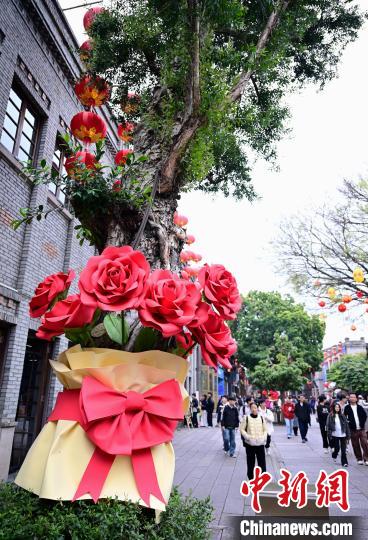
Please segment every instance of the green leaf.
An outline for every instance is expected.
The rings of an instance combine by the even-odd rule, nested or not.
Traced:
[[[134,352],[140,352],[154,349],[156,345],[157,341],[158,333],[155,329],[147,327],[143,327],[136,339],[134,347]]]
[[[110,313],[106,315],[103,322],[106,329],[107,333],[111,340],[121,345],[125,345],[128,340],[130,327],[125,318],[121,316],[114,313]]]
[[[73,328],[65,330],[65,337],[70,341],[74,343],[80,343],[82,335],[84,334],[84,329],[82,328]]]
[[[46,160],[44,159],[42,159],[40,163],[41,167],[41,168],[45,168],[46,166]]]

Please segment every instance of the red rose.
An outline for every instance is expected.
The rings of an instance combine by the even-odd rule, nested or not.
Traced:
[[[41,316],[46,312],[50,305],[57,296],[66,291],[67,291],[71,283],[75,276],[75,272],[73,270],[69,270],[68,274],[60,272],[46,277],[43,282],[39,283],[35,291],[35,293],[29,304],[29,313],[32,318],[37,318]]]
[[[230,329],[225,323],[220,316],[211,310],[208,315],[208,318],[206,322],[197,327],[189,327],[192,334],[201,347],[202,355],[205,362],[210,366],[216,369],[218,364],[220,364],[227,369],[232,368],[228,358],[236,352],[237,348],[236,341],[232,338]]]
[[[63,334],[65,329],[76,328],[81,328],[92,321],[96,307],[85,306],[81,301],[79,294],[69,296],[64,300],[57,302],[51,311],[47,312],[42,319],[42,323],[37,332],[36,336],[41,339],[50,340],[54,337]]]
[[[117,311],[136,308],[140,305],[145,293],[147,280],[150,270],[149,264],[142,253],[134,250],[129,246],[122,247],[108,247],[98,256],[91,257],[88,262],[86,268],[82,271],[79,282],[81,301],[86,305],[97,307],[104,311]]]
[[[202,287],[207,300],[214,306],[222,318],[226,320],[231,320],[235,319],[237,313],[240,309],[242,301],[238,289],[236,281],[232,274],[224,268],[224,266],[216,264],[209,266],[207,265],[203,266],[198,276],[198,279]]]
[[[168,270],[155,270],[151,275],[148,281],[148,285],[146,294],[139,312],[139,316],[141,321],[144,326],[152,327],[160,331],[164,337],[174,336],[182,332],[184,326],[191,324],[202,324],[207,318],[208,305],[201,301],[201,294],[199,285],[180,278]]]

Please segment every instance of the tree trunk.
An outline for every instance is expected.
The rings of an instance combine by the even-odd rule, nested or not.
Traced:
[[[136,155],[145,155],[148,159],[140,165],[140,180],[144,186],[156,187],[153,203],[135,212],[126,208],[116,208],[109,217],[104,245],[100,247],[128,245],[143,252],[153,269],[158,268],[163,268],[177,271],[179,267],[179,255],[184,246],[185,233],[172,222],[180,198],[179,191],[176,187],[165,193],[161,193],[161,186],[162,170],[169,151],[166,145],[155,139],[153,131],[140,123],[136,131],[134,139],[134,150]]]

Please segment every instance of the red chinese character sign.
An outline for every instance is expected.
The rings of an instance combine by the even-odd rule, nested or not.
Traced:
[[[322,469],[315,484],[314,500],[317,508],[329,507],[334,504],[346,513],[350,508],[348,486],[348,482],[349,476],[347,471],[342,469],[334,472],[329,475]],[[295,503],[297,509],[301,510],[306,507],[308,500],[308,490],[309,480],[305,472],[300,471],[293,476],[291,472],[285,469],[281,469],[278,484],[281,488],[277,494],[277,501],[279,506],[286,508]],[[254,512],[259,513],[263,511],[260,502],[260,496],[264,491],[272,480],[272,475],[267,472],[263,472],[259,467],[255,467],[254,472],[254,479],[242,482],[240,489],[241,494],[246,497],[251,496],[251,506]]]

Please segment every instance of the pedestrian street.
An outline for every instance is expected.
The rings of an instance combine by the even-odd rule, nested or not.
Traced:
[[[184,428],[177,431],[174,440],[174,445],[176,456],[176,467],[174,483],[182,494],[190,494],[199,498],[210,496],[214,510],[214,519],[211,525],[213,540],[231,540],[232,536],[227,523],[228,517],[234,515],[255,516],[250,504],[250,498],[243,497],[240,493],[241,481],[247,480],[245,452],[241,442],[239,431],[236,436],[236,459],[231,458],[223,452],[222,444],[221,429],[217,427],[192,429]],[[314,484],[322,468],[329,474],[341,467],[340,462],[334,463],[330,454],[324,454],[318,423],[312,417],[312,426],[308,433],[308,442],[302,445],[300,436],[287,440],[285,426],[276,424],[272,438],[270,454],[267,458],[267,471],[272,474],[274,481],[278,481],[280,468],[287,468],[293,475],[302,470],[307,474],[310,484]],[[347,516],[360,516],[359,527],[365,532],[356,531],[361,540],[368,540],[368,467],[357,464],[350,445],[348,454],[349,466],[349,495],[351,508]],[[333,505],[330,509],[330,516],[341,516],[345,514]]]

